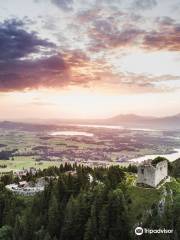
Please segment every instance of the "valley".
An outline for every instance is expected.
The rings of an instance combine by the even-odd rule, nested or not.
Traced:
[[[110,126],[107,127],[90,125],[51,125],[15,123],[6,122],[6,123],[0,125],[0,167],[0,172],[12,171],[25,168],[32,167],[43,169],[52,166],[58,166],[62,163],[66,162],[71,163],[81,164],[92,167],[97,166],[105,166],[116,165],[127,166],[129,163],[136,164],[142,160],[144,156],[162,155],[173,156],[173,154],[179,156],[175,149],[180,149],[180,131],[169,131],[141,129],[132,129]]]

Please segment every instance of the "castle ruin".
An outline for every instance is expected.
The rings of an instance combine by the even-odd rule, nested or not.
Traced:
[[[160,182],[168,177],[168,162],[165,160],[161,161],[157,161],[157,162],[153,160],[154,161],[148,161],[138,166],[138,173],[137,184],[142,184],[150,186],[155,188]]]

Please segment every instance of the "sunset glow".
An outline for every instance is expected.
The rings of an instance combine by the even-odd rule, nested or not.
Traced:
[[[169,1],[135,0],[121,1],[93,0],[89,1],[75,0],[27,0],[7,0],[0,3],[0,97],[1,119],[33,119],[38,118],[42,119],[53,118],[101,118],[108,117],[123,113],[133,113],[143,115],[149,115],[164,116],[178,113],[180,108],[180,59],[179,55],[180,47],[180,8],[177,0]]]

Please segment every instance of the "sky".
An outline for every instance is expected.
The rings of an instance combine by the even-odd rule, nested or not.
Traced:
[[[0,0],[0,119],[42,119],[77,118],[104,118],[122,114],[131,114],[161,116],[180,114],[180,0],[72,0]]]

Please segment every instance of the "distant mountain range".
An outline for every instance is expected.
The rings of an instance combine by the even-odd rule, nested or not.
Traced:
[[[123,115],[118,115],[110,118],[104,119],[90,119],[92,120],[84,119],[57,119],[51,120],[53,119],[41,120],[22,120],[23,123],[14,121],[10,122],[8,121],[4,121],[0,122],[0,128],[12,129],[15,128],[28,128],[33,130],[40,129],[47,129],[45,128],[51,129],[58,128],[58,125],[75,124],[86,124],[107,125],[118,125],[123,127],[132,128],[144,128],[168,130],[180,130],[180,114],[164,117],[138,116],[140,115],[130,114]]]
[[[175,115],[171,116],[163,117],[156,117],[140,116],[132,114],[127,114],[129,115],[118,115],[114,117],[107,119],[101,121],[106,124],[121,125],[127,127],[141,127],[163,129],[180,129],[180,114]]]
[[[75,120],[71,120],[61,121],[61,120],[58,122],[69,123],[89,124],[104,125],[118,125],[129,128],[151,128],[155,129],[174,130],[180,130],[180,114],[175,115],[171,116],[162,117],[142,116],[137,115],[133,114],[127,114],[125,115],[121,114],[123,115],[119,115],[109,118],[105,119],[81,120],[83,119]]]

